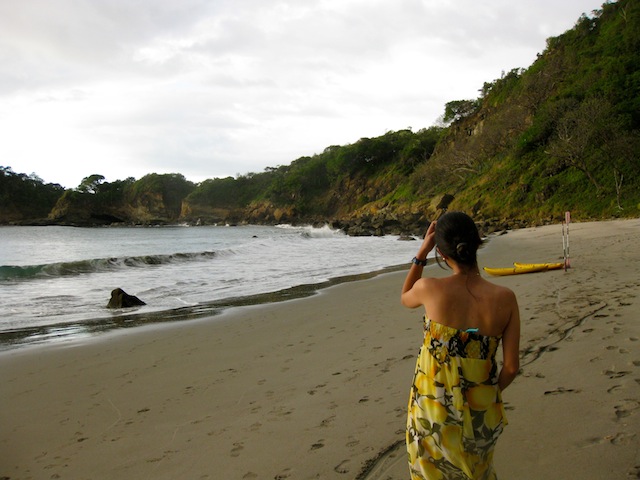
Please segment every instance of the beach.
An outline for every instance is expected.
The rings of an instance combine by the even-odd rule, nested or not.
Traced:
[[[0,478],[9,479],[368,479],[392,480],[409,479],[403,440],[409,388],[422,335],[422,311],[402,308],[399,297],[405,270],[325,288],[312,297],[271,304],[236,307],[216,317],[115,331],[88,338],[18,348],[0,353]],[[494,459],[500,479],[640,478],[640,273],[640,219],[570,224],[571,269],[493,278],[494,282],[513,288],[519,300],[522,321],[521,374],[504,393],[509,424],[499,441]],[[516,230],[491,237],[479,255],[480,266],[507,267],[515,261],[529,263],[562,261],[561,225]],[[424,275],[447,275],[436,265],[429,265]]]

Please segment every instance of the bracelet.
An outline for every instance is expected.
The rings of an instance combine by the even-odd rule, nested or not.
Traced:
[[[414,264],[417,265],[426,266],[427,264],[427,259],[421,260],[416,257],[412,257],[414,258],[410,261]]]

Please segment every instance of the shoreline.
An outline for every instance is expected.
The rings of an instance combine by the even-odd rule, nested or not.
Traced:
[[[326,287],[314,295],[282,302],[229,308],[215,317],[109,332],[99,336],[0,352],[1,391],[0,478],[172,478],[401,480],[408,478],[403,438],[409,388],[422,335],[422,312],[400,307],[399,296],[405,270]],[[509,423],[496,448],[495,465],[500,478],[622,478],[640,473],[638,451],[640,424],[640,323],[640,281],[634,268],[639,259],[640,219],[571,224],[571,269],[490,279],[513,289],[519,300],[523,326],[521,346],[522,372],[504,393]],[[552,262],[562,256],[560,225],[512,231],[492,238],[478,254],[482,266],[502,267],[514,262]],[[424,275],[447,275],[434,262]]]
[[[50,342],[73,340],[77,337],[90,337],[116,330],[135,328],[214,317],[222,314],[228,309],[253,305],[264,305],[309,297],[317,294],[324,289],[350,282],[363,280],[404,269],[406,264],[391,266],[369,272],[335,277],[322,282],[297,285],[276,291],[210,301],[188,306],[170,309],[136,313],[135,307],[124,313],[73,322],[68,322],[0,331],[0,352],[12,349],[33,346],[46,345]]]

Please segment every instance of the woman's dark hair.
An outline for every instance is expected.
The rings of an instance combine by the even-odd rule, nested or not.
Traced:
[[[466,213],[454,211],[443,214],[437,221],[435,232],[435,242],[442,255],[452,259],[460,265],[469,266],[475,265],[477,261],[477,251],[483,242],[474,222]]]

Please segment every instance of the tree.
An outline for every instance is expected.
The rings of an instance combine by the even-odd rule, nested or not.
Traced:
[[[104,176],[97,174],[92,174],[92,175],[85,177],[81,182],[76,190],[82,193],[96,194],[101,183],[105,180]]]
[[[42,179],[33,173],[29,175],[22,173],[16,173],[9,167],[0,166],[0,224],[7,221],[41,219],[46,217],[64,191],[63,187],[58,184],[45,184]]]
[[[445,103],[445,112],[443,118],[444,123],[456,122],[471,115],[477,111],[479,107],[479,103],[478,100],[456,100]]]
[[[611,170],[613,175],[617,206],[620,211],[624,208],[621,205],[624,181],[634,178],[638,178],[640,171],[637,161],[629,161],[637,156],[636,152],[640,151],[640,136],[637,131],[633,132],[623,129],[620,122],[612,125],[613,134],[613,138],[604,145],[602,152],[607,164]]]
[[[596,188],[597,193],[601,193],[603,189],[603,183],[600,172],[612,167],[616,181],[622,182],[618,175],[620,170],[617,164],[621,161],[626,162],[629,154],[632,150],[632,135],[628,134],[621,118],[614,113],[611,103],[602,97],[591,97],[582,101],[574,108],[570,109],[558,120],[554,137],[551,141],[546,152],[565,164],[580,170]]]

